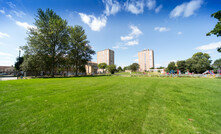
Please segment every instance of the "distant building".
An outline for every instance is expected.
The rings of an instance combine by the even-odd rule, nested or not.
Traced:
[[[88,61],[86,65],[85,66],[87,76],[88,75],[92,75],[97,74],[98,68],[98,64],[96,62]]]
[[[15,70],[13,66],[0,66],[0,73],[9,74],[15,73],[14,72]]]
[[[110,65],[114,64],[114,51],[109,49],[106,49],[102,51],[98,51],[97,54],[97,64],[104,63],[108,64],[106,65]]]
[[[154,51],[152,50],[146,49],[148,50],[144,50],[140,52],[138,52],[138,63],[140,68],[139,69],[140,72],[144,72],[145,70],[149,70],[150,68],[154,68]]]

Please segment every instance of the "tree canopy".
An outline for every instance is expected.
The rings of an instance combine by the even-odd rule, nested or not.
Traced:
[[[187,70],[188,68],[190,72],[201,73],[205,72],[206,70],[210,70],[211,68],[210,64],[211,62],[209,54],[200,52],[198,52],[194,54],[191,58],[186,61],[187,65]]]
[[[216,60],[215,60],[213,64],[214,67],[218,69],[221,69],[221,58]]]
[[[25,71],[30,71],[38,73],[41,71],[50,72],[51,77],[54,77],[55,73],[59,71],[64,69],[68,71],[73,70],[77,76],[78,71],[79,72],[85,71],[85,64],[92,59],[91,54],[95,53],[91,48],[87,39],[85,32],[81,26],[76,26],[74,27],[68,26],[67,21],[63,19],[52,10],[47,8],[45,12],[41,9],[38,9],[37,15],[35,19],[35,23],[36,28],[31,28],[28,32],[27,45],[22,47],[24,51],[24,62],[22,66]]]
[[[87,37],[84,30],[81,26],[77,26],[73,27],[69,27],[69,31],[70,37],[69,46],[67,54],[68,54],[69,65],[74,66],[74,69],[76,76],[78,72],[84,71],[84,67],[86,63],[92,59],[91,55],[95,53],[91,48],[90,44],[89,46],[89,40],[88,42]]]
[[[139,68],[139,64],[138,63],[134,63],[130,65],[129,68],[134,72],[138,70]]]
[[[213,30],[212,30],[205,35],[209,36],[213,34],[217,36],[217,37],[221,36],[221,10],[217,12],[212,14],[211,17],[213,17],[217,19],[218,21]],[[216,49],[218,50],[216,51],[221,52],[221,46]]]
[[[182,61],[177,61],[177,67],[183,74],[186,70],[186,61],[184,60],[180,60]]]
[[[108,66],[107,65],[106,63],[100,63],[99,65],[98,63],[98,68],[103,69],[104,69]]]
[[[112,65],[107,66],[108,71],[112,74],[114,74],[114,73],[116,70],[116,65],[112,64]]]
[[[15,65],[15,69],[19,71],[21,71],[21,64],[23,63],[24,59],[24,57],[18,57],[16,60]]]
[[[167,68],[166,71],[169,72],[170,70],[174,70],[179,69],[183,74],[186,71],[197,73],[202,73],[206,71],[207,70],[208,70],[212,69],[210,63],[211,65],[211,62],[209,54],[200,52],[198,52],[194,54],[193,55],[191,58],[189,58],[186,60],[177,61],[175,64],[175,62],[171,62],[169,63]]]
[[[119,72],[123,71],[122,67],[120,65],[117,69],[118,73]]]
[[[168,73],[170,70],[176,70],[177,68],[175,62],[173,62],[173,61],[169,63],[167,69]]]

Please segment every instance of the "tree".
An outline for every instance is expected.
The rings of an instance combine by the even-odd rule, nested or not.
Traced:
[[[24,61],[21,66],[22,70],[28,72],[33,75],[35,75],[35,77],[39,74],[41,73],[39,72],[45,69],[45,64],[44,64],[42,59],[40,58],[42,57],[37,54],[35,55],[31,55],[25,54],[24,59]]]
[[[185,61],[186,71],[193,72],[194,72],[193,65],[194,63],[192,58],[190,58]]]
[[[183,74],[186,70],[186,61],[184,60],[180,60],[182,61],[177,61],[177,67]]]
[[[98,63],[98,68],[103,69],[103,73],[104,71],[104,69],[107,68],[107,64],[105,63],[100,63],[99,65]]]
[[[123,69],[123,71],[128,70],[129,70],[129,66],[125,66]]]
[[[124,71],[123,70],[120,65],[117,69],[118,72]]]
[[[221,36],[221,10],[217,12],[212,14],[211,17],[213,17],[217,19],[218,19],[218,21],[213,30],[212,30],[208,33],[205,35],[210,36],[212,34],[216,35],[217,37]],[[218,50],[216,51],[221,52],[221,46],[216,49]]]
[[[211,62],[209,54],[200,52],[195,53],[191,58],[190,58],[186,60],[186,68],[191,72],[198,73],[202,73],[206,71],[206,70],[210,70],[211,68],[210,64]]]
[[[175,64],[175,62],[171,62],[168,64],[167,71],[173,70],[176,70],[177,68]]]
[[[69,38],[67,24],[66,20],[64,20],[59,16],[52,10],[48,9],[47,8],[45,12],[41,9],[38,9],[38,11],[37,15],[35,19],[35,23],[36,28],[30,28],[28,32],[28,36],[27,41],[28,39],[27,47],[22,47],[25,52],[25,54],[29,54],[33,56],[39,55],[38,56],[39,58],[44,64],[45,65],[43,69],[46,71],[50,71],[52,77],[54,77],[55,72],[57,68],[61,63],[66,52],[68,46],[68,42]],[[32,62],[30,60],[36,58],[31,58],[29,57],[28,61]],[[40,64],[40,63],[34,63],[36,64]],[[27,56],[24,57],[27,58]]]
[[[161,67],[157,67],[157,69],[164,69],[166,67],[159,66]]]
[[[219,52],[221,52],[221,47],[218,47],[217,50]]]
[[[92,50],[84,30],[81,26],[76,26],[74,27],[69,27],[69,31],[70,35],[69,39],[70,39],[69,43],[68,56],[67,56],[69,60],[69,64],[74,67],[75,75],[79,74],[77,73],[80,72],[84,72],[85,70],[85,66],[89,60],[90,61],[92,58],[92,56],[90,56],[96,52]]]
[[[131,64],[129,68],[134,72],[138,70],[139,68],[139,64],[138,63],[135,63]]]
[[[116,65],[112,64],[112,65],[107,66],[108,71],[112,74],[114,74],[114,73],[116,70]]]
[[[216,60],[215,60],[213,64],[214,67],[218,69],[221,69],[221,58]]]
[[[21,71],[21,66],[20,66],[23,62],[24,61],[24,57],[18,57],[16,60],[15,65],[15,69],[19,71]]]

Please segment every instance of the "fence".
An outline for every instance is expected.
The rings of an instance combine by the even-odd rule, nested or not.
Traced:
[[[130,77],[188,77],[192,78],[190,77],[195,78],[221,78],[221,75],[218,74],[212,75],[196,74],[190,74],[192,75],[188,74],[178,74],[180,75],[176,74],[149,74],[151,73],[142,74],[138,73],[140,74],[135,74],[135,73],[133,74],[115,74],[115,76]]]

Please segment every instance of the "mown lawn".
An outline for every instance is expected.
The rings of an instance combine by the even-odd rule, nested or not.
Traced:
[[[221,134],[221,79],[193,78],[140,78],[130,77],[104,76],[102,77],[89,77],[67,78],[41,79],[22,80],[10,81],[0,81],[0,133],[5,134],[9,133],[13,134],[18,133],[59,133],[75,133],[79,134],[96,133],[106,133],[145,134],[153,133],[160,134],[174,134],[183,133],[187,134],[191,133],[196,134]]]

